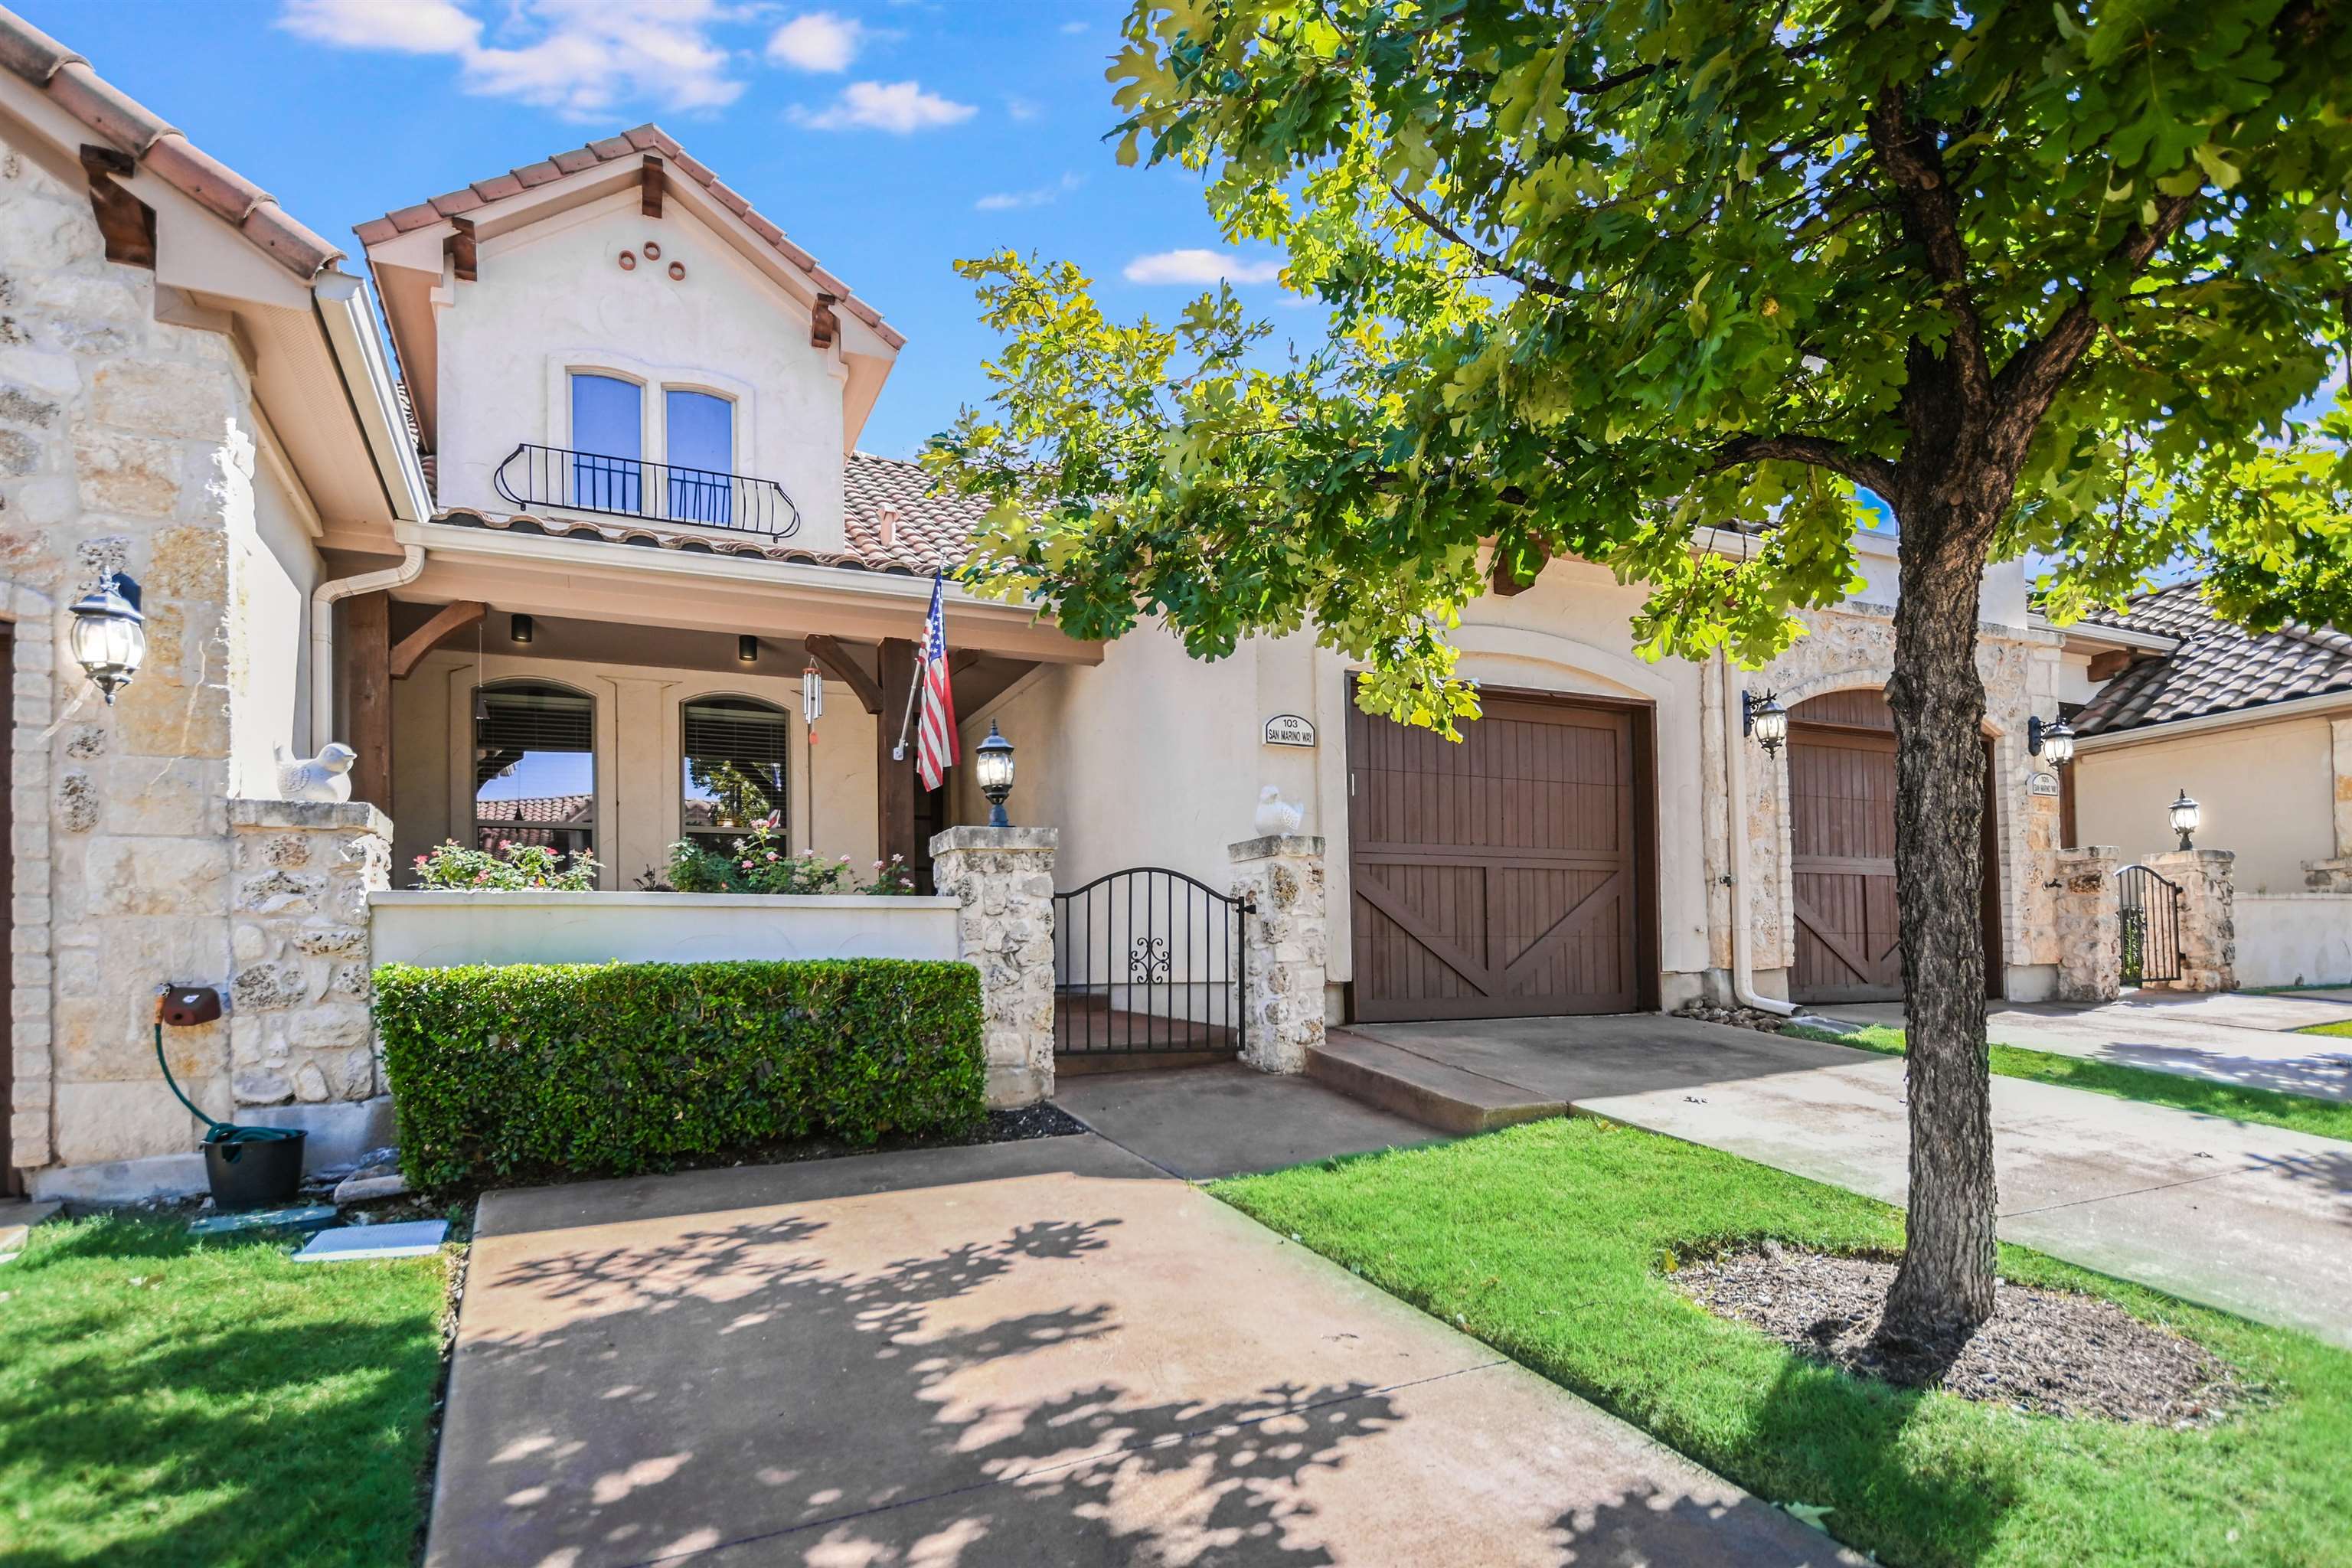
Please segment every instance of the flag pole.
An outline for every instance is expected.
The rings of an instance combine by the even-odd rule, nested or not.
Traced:
[[[915,710],[917,694],[919,689],[924,669],[924,661],[919,653],[912,669],[902,717],[901,733],[893,748],[892,756],[894,762],[903,762],[906,758],[908,738]],[[944,574],[935,566],[935,592]]]

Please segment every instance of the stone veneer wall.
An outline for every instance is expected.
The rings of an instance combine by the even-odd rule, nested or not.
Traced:
[[[2236,988],[2236,937],[2232,870],[2235,854],[2227,850],[2191,849],[2146,856],[2141,863],[2176,884],[2179,890],[2180,975],[2175,982],[2154,983],[2152,987],[2189,992],[2221,992]]]
[[[0,142],[0,606],[15,623],[14,837],[13,1161],[22,1166],[106,1162],[188,1151],[194,1124],[160,1084],[149,1033],[154,986],[169,980],[223,982],[230,973],[231,840],[226,821],[230,713],[231,528],[252,525],[257,433],[247,372],[227,335],[158,320],[154,275],[106,260],[83,185],[54,175],[20,150]],[[107,708],[67,654],[65,608],[103,569],[127,569],[144,587],[149,653],[137,680]],[[173,1032],[174,1070],[194,1097],[217,1115],[233,1110],[227,1024]]]
[[[940,892],[959,900],[959,941],[963,958],[981,971],[989,1105],[999,1109],[1035,1103],[1055,1092],[1053,875],[1059,834],[1051,828],[958,826],[931,839],[934,881]]]
[[[2055,967],[2060,959],[2050,866],[2061,837],[2058,797],[2032,795],[2027,776],[2041,766],[2025,750],[2028,715],[2056,715],[2060,639],[2055,634],[1984,624],[1977,662],[1986,688],[1986,717],[1992,738],[2005,964]],[[1703,724],[1709,793],[1719,799],[1723,789],[1722,746],[1746,744],[1744,820],[1748,837],[1748,908],[1754,968],[1760,973],[1790,968],[1795,955],[1791,826],[1783,805],[1788,795],[1787,751],[1769,758],[1739,733],[1737,715],[1722,713],[1719,683],[1709,680],[1706,699],[1712,714]],[[1831,691],[1883,688],[1893,671],[1894,633],[1890,608],[1857,604],[1837,610],[1802,612],[1810,632],[1770,665],[1740,678],[1749,690],[1774,692],[1788,708]],[[1729,901],[1710,902],[1710,963],[1720,969],[1730,966]],[[1708,835],[1707,874],[1711,887],[1719,888],[1729,868],[1719,834]]]
[[[232,893],[231,1079],[236,1100],[245,1105],[363,1100],[378,1092],[379,1072],[369,1006],[372,997],[369,894],[390,887],[392,824],[373,805],[234,800],[227,805],[236,869]]]
[[[2101,1003],[2115,1000],[2120,992],[2120,896],[2116,879],[2121,854],[2116,847],[2096,846],[2059,852],[2054,858],[2055,878],[2061,884],[2054,901],[2055,933],[2060,955],[2056,998],[2065,1002]]]

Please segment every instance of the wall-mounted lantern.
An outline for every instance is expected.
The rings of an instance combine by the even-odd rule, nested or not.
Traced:
[[[2028,726],[2028,754],[2043,757],[2052,766],[2063,767],[2073,761],[2075,740],[2074,733],[2063,717],[2046,723],[2037,716],[2031,716]]]
[[[1788,737],[1788,712],[1775,695],[1769,692],[1759,700],[1752,692],[1742,690],[1742,733],[1754,739],[1769,755],[1775,753]]]
[[[1013,786],[1014,774],[1014,747],[1000,734],[996,722],[992,719],[990,732],[975,751],[975,773],[981,790],[991,804],[990,827],[1011,826],[1004,805]]]
[[[121,573],[103,575],[86,595],[71,605],[70,647],[74,658],[111,706],[116,692],[131,682],[142,662],[146,646],[139,584]]]
[[[2171,827],[2179,834],[2179,848],[2183,852],[2193,849],[2192,836],[2201,823],[2201,806],[2183,789],[2169,807],[2168,815]]]

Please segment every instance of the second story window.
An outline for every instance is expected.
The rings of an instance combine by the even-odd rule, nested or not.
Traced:
[[[698,391],[670,387],[665,394],[669,515],[676,520],[725,525],[733,519],[732,471],[734,468],[733,405],[730,400]]]
[[[571,375],[572,504],[600,510],[628,513],[642,512],[643,389],[638,384],[612,376],[577,373]]]

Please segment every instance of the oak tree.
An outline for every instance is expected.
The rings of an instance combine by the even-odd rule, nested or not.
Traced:
[[[933,444],[938,472],[994,502],[972,570],[1000,592],[1038,599],[1075,635],[1105,638],[1157,617],[1209,658],[1254,634],[1305,628],[1368,665],[1360,701],[1396,719],[1451,731],[1476,710],[1445,642],[1462,604],[1570,554],[1649,587],[1635,631],[1648,654],[1769,659],[1801,631],[1791,612],[1835,603],[1854,585],[1858,488],[1885,498],[1901,535],[1895,665],[1899,928],[1908,999],[1911,1179],[1907,1252],[1888,1300],[1887,1332],[1933,1342],[1969,1331],[1992,1310],[1994,1194],[1978,902],[1984,696],[1973,659],[1986,564],[2033,553],[2054,618],[2121,597],[2168,562],[2199,566],[2223,612],[2258,625],[2332,619],[2352,602],[2341,416],[2309,412],[2346,341],[2351,52],[2341,6],[2320,0],[1144,0],[1111,68],[1121,159],[1195,171],[1224,237],[1279,247],[1285,286],[1325,311],[1318,340],[1283,353],[1229,287],[1202,296],[1169,325],[1109,321],[1079,270],[1004,254],[961,264],[1004,340],[989,401]],[[1753,535],[1745,555],[1704,545],[1727,524]]]

